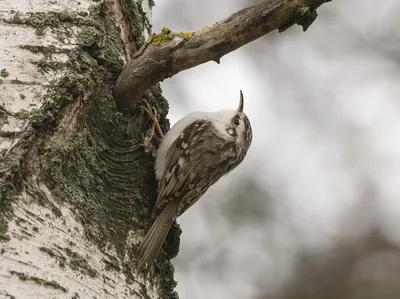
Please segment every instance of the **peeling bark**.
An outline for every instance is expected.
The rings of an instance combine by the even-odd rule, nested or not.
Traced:
[[[331,0],[262,0],[250,7],[243,9],[227,18],[193,33],[186,33],[174,34],[165,28],[161,34],[151,37],[131,61],[126,66],[118,78],[115,86],[114,93],[117,100],[117,108],[124,113],[136,101],[141,99],[144,92],[157,83],[180,72],[206,62],[211,61],[220,62],[221,57],[258,38],[276,29],[283,31],[295,24],[302,25],[304,32],[317,17],[316,9],[321,5]]]

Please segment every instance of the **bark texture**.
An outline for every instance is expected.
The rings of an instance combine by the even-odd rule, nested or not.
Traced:
[[[152,272],[145,281],[135,275],[139,244],[151,224],[150,213],[156,199],[156,182],[153,171],[154,159],[152,146],[146,138],[151,122],[135,100],[144,98],[157,108],[163,130],[167,132],[169,125],[165,118],[169,108],[158,84],[160,80],[209,60],[219,61],[222,56],[274,29],[285,29],[295,23],[308,27],[316,15],[315,9],[327,0],[276,0],[262,1],[233,15],[225,20],[191,34],[174,35],[167,30],[145,43],[150,31],[151,0],[60,0],[56,1],[4,0],[0,5],[0,156],[0,295],[11,298],[174,298],[173,267],[169,261],[178,251],[180,228],[174,223]],[[115,93],[118,97],[119,114],[112,90],[118,77]]]
[[[150,212],[156,196],[156,183],[153,171],[152,145],[146,143],[146,132],[150,127],[150,120],[138,106],[129,117],[123,118],[116,110],[111,88],[125,63],[144,42],[150,27],[148,16],[150,9],[148,1],[87,0],[73,1],[8,1],[0,3],[1,66],[0,128],[0,297],[18,298],[174,298],[173,268],[168,259],[176,255],[180,230],[175,225],[171,231],[169,239],[150,276],[145,281],[135,276],[137,248],[149,226]],[[158,85],[153,85],[145,96],[152,105],[156,106],[162,118],[161,123],[165,131],[169,128],[165,118],[168,108]]]
[[[209,61],[220,62],[221,57],[258,38],[276,29],[283,31],[295,24],[302,25],[304,32],[313,22],[317,16],[316,10],[320,5],[331,0],[262,0],[252,6],[244,9],[223,20],[195,32],[182,32],[178,34],[174,34],[165,27],[160,35],[152,36],[124,69],[117,81],[115,87],[115,94],[119,111],[124,112],[136,101],[141,99],[143,93],[156,83],[187,69]]]

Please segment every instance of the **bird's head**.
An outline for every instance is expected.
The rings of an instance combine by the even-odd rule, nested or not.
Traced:
[[[240,89],[240,99],[238,108],[234,111],[230,113],[230,117],[227,118],[227,122],[225,125],[225,129],[229,136],[235,139],[241,145],[247,149],[250,145],[252,141],[252,130],[250,122],[248,116],[244,112],[244,97],[242,92]]]

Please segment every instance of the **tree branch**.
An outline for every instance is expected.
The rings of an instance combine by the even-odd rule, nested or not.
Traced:
[[[124,112],[150,88],[155,84],[182,71],[212,60],[219,63],[221,57],[258,38],[276,29],[283,31],[295,24],[302,25],[304,32],[317,17],[316,9],[322,4],[332,0],[263,0],[250,7],[241,10],[227,18],[212,25],[192,33],[173,34],[165,28],[160,35],[153,35],[126,66],[117,80],[114,91],[118,110]]]

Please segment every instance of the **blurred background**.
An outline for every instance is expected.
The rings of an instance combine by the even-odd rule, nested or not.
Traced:
[[[247,157],[235,171],[212,187],[203,198],[178,220],[183,230],[180,253],[175,259],[177,288],[181,299],[229,299],[347,298],[351,299],[400,298],[400,37],[399,0],[335,0],[320,7],[316,22],[304,34],[301,27],[295,26],[281,34],[274,32],[223,57],[220,65],[211,62],[181,73],[161,84],[171,108],[169,115],[172,124],[185,114],[197,110],[210,111],[237,107],[240,88],[245,94],[245,109],[252,123],[254,139]],[[255,2],[243,0],[172,0],[157,1],[153,11],[153,32],[159,32],[164,25],[175,32],[199,30]]]

